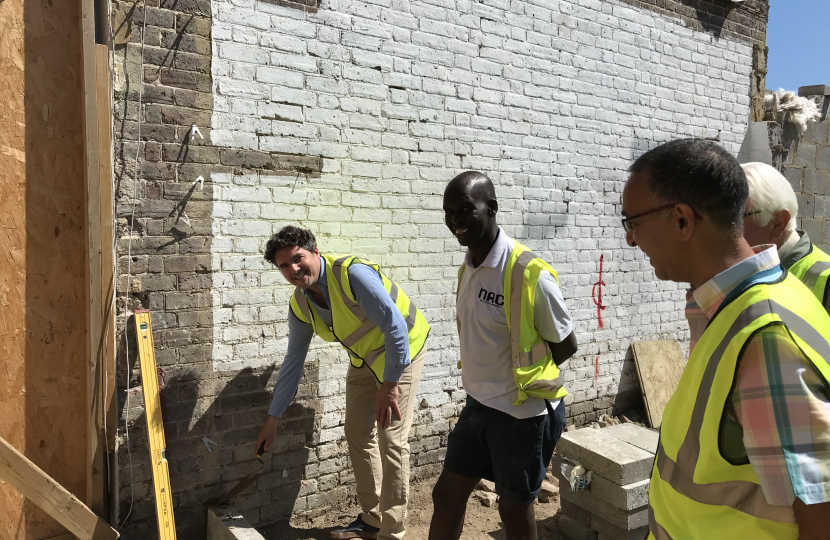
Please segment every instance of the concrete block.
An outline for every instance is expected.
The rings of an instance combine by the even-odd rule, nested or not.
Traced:
[[[830,147],[820,147],[817,149],[816,166],[819,169],[830,170]]]
[[[562,515],[559,521],[559,530],[564,536],[570,540],[597,540],[597,532],[590,527],[585,525],[566,515]]]
[[[620,486],[598,475],[593,475],[590,490],[593,495],[610,503],[616,507],[627,510],[633,510],[644,506],[648,504],[648,492],[650,480],[645,480],[624,486]]]
[[[591,515],[590,511],[586,510],[579,506],[567,500],[560,498],[560,505],[563,514],[569,516],[585,525],[591,525]]]
[[[234,507],[227,505],[216,507],[211,507],[207,509],[207,540],[266,540]]]
[[[648,506],[642,506],[631,510],[618,507],[592,493],[595,476],[590,487],[580,492],[573,492],[557,467],[554,467],[554,475],[559,479],[560,489],[560,497],[563,513],[571,516],[583,523],[586,521],[586,515],[590,515],[592,522],[595,517],[602,518],[616,527],[627,530],[631,530],[648,525]]]
[[[572,492],[568,489],[561,489],[560,496],[563,500],[567,500],[592,513],[592,524],[594,518],[597,517],[604,519],[613,525],[622,529],[631,530],[648,525],[648,507],[644,506],[631,511],[624,509],[618,508],[608,502],[593,495],[590,490],[578,492]]]
[[[830,88],[826,85],[814,85],[808,86],[799,87],[798,91],[798,95],[802,97],[813,96],[817,95],[822,96],[830,95]]]
[[[647,538],[648,534],[648,525],[634,529],[628,530],[615,526],[607,521],[598,516],[592,516],[592,522],[591,526],[593,530],[597,532],[599,538],[606,538],[609,540],[643,540]]]
[[[630,423],[624,423],[603,428],[601,432],[651,453],[656,454],[659,441],[659,433],[650,429]]]
[[[606,434],[602,430],[590,429],[582,429],[563,434],[557,446],[557,452],[571,460],[578,461],[586,468],[619,485],[625,485],[637,482],[649,478],[654,458],[651,453]]]

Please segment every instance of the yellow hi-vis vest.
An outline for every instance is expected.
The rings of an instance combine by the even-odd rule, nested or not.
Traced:
[[[798,530],[791,508],[771,505],[767,502],[753,468],[746,457],[742,462],[729,462],[722,451],[721,425],[724,421],[740,359],[746,345],[755,334],[766,327],[782,325],[826,382],[830,379],[830,320],[823,308],[797,278],[786,272],[774,283],[752,285],[718,310],[695,347],[674,393],[664,411],[658,450],[651,478],[649,494],[650,540],[737,540],[797,540]]]
[[[812,292],[819,302],[824,304],[826,295],[828,277],[830,277],[830,256],[813,244],[810,251],[806,256],[799,260],[790,267],[789,271],[805,284]]]
[[[531,396],[543,399],[560,399],[567,395],[559,369],[553,360],[549,346],[536,329],[534,322],[534,300],[540,272],[545,269],[558,281],[557,273],[551,266],[526,247],[517,242],[507,262],[504,278],[504,306],[511,343],[511,356],[514,379],[519,393],[513,405],[519,405]],[[458,282],[457,297],[466,267],[463,263],[458,272]],[[461,331],[461,322],[456,311],[459,336]],[[459,360],[458,367],[462,366]]]
[[[328,342],[340,342],[348,351],[352,365],[359,368],[367,364],[380,382],[382,382],[385,363],[385,338],[383,332],[368,319],[356,301],[349,282],[348,267],[353,264],[364,264],[374,269],[379,275],[386,290],[405,319],[408,330],[410,358],[414,358],[422,349],[429,333],[430,327],[424,316],[398,285],[383,274],[377,264],[371,261],[358,259],[354,256],[341,256],[337,258],[326,255],[321,255],[326,265],[326,271],[332,320],[332,328],[327,325],[308,301],[301,289],[296,288],[290,300],[291,310],[301,321],[312,324],[315,333]]]

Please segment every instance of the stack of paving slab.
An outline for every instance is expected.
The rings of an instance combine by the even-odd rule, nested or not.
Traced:
[[[644,540],[648,534],[648,495],[649,479],[658,443],[658,433],[634,424],[626,423],[599,429],[587,428],[563,433],[557,447],[557,453],[571,462],[578,462],[586,469],[592,471],[592,481],[583,491],[571,491],[569,482],[562,476],[559,459],[553,460],[553,470],[559,479],[562,514],[559,524],[560,531],[571,540]]]

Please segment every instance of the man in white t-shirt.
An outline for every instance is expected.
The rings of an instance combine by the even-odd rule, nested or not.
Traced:
[[[481,477],[494,481],[499,499],[499,510],[508,540],[537,538],[533,503],[538,495],[555,446],[565,426],[565,407],[560,398],[565,394],[557,366],[572,356],[577,350],[571,319],[552,268],[527,250],[524,257],[510,257],[517,245],[496,223],[498,204],[492,182],[482,173],[469,171],[456,176],[446,187],[443,203],[446,224],[461,245],[468,248],[459,276],[457,311],[463,387],[467,394],[467,401],[449,438],[444,468],[433,492],[434,511],[429,534],[430,540],[459,539],[462,530],[467,500]],[[535,365],[546,365],[545,373],[552,374],[552,380],[535,380],[523,388],[518,387],[524,375],[517,374],[517,330],[512,335],[507,320],[518,321],[518,310],[523,322],[531,321],[537,343],[523,356]],[[510,279],[514,279],[513,269],[528,261],[544,269],[538,273],[532,305],[519,310],[519,296],[505,290],[505,271],[510,271]],[[518,284],[527,286],[519,269]],[[531,389],[545,387],[542,393]],[[509,316],[506,307],[513,311]]]

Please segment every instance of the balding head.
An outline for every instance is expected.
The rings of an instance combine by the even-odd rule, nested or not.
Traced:
[[[450,181],[445,190],[443,201],[443,207],[445,214],[445,223],[461,245],[466,246],[475,251],[483,250],[485,256],[498,234],[498,226],[496,220],[498,205],[493,184],[487,176],[479,172],[473,171],[468,171],[458,175]]]
[[[452,179],[448,184],[445,190],[445,198],[451,193],[465,194],[474,200],[486,203],[489,200],[496,200],[495,190],[492,182],[487,176],[480,172],[474,171],[465,171]]]

